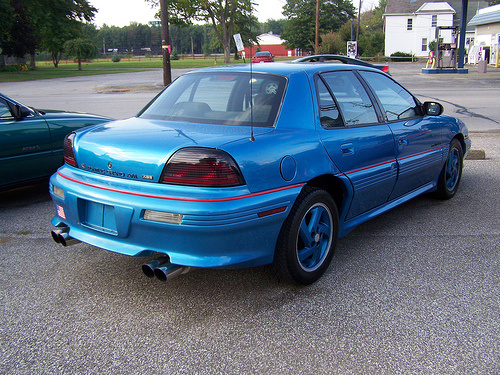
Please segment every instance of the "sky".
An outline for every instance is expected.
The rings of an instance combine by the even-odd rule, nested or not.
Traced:
[[[148,24],[148,22],[156,20],[154,16],[158,9],[152,9],[150,4],[143,0],[89,0],[89,3],[98,9],[98,11],[93,21],[96,26],[100,27],[104,24],[121,27],[126,26],[133,22],[144,24]],[[270,19],[279,19],[284,18],[281,12],[286,0],[256,0],[256,16],[260,22],[264,22]],[[378,4],[378,0],[363,0],[362,10],[369,9]],[[359,0],[353,0],[356,9],[359,4]]]

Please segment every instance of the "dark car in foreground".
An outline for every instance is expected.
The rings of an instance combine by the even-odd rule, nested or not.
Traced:
[[[266,51],[260,51],[262,52],[257,52],[252,58],[252,63],[257,63],[274,62],[274,57],[270,52]]]
[[[31,108],[0,94],[0,190],[3,190],[37,181],[49,177],[63,164],[63,144],[65,136],[69,133],[83,127],[102,123],[112,120],[108,118],[86,114],[44,110],[38,110]]]
[[[443,107],[437,102],[421,102],[389,76],[377,69],[346,64],[276,63],[214,67],[188,73],[176,80],[147,105],[136,117],[86,128],[69,134],[65,141],[65,164],[50,179],[50,191],[56,210],[52,235],[55,241],[65,245],[81,241],[111,251],[131,256],[152,257],[142,268],[147,276],[167,280],[194,268],[234,268],[273,264],[278,277],[300,284],[313,283],[328,269],[338,238],[345,236],[358,225],[423,193],[433,192],[438,198],[449,199],[457,193],[462,173],[463,160],[471,145],[466,126],[459,120],[442,114]]]
[[[379,69],[386,73],[389,73],[389,68],[388,64],[383,64],[369,63],[363,60],[357,59],[342,55],[330,54],[323,54],[321,55],[314,55],[302,57],[292,61],[295,62],[301,62],[336,63],[349,64],[363,66],[371,67]]]

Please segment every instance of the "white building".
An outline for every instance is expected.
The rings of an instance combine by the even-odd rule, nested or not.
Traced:
[[[384,15],[385,21],[385,55],[388,56],[396,52],[403,52],[412,54],[418,57],[427,57],[429,53],[429,44],[436,39],[436,27],[451,26],[460,26],[460,20],[462,12],[462,5],[461,1],[436,2],[421,0],[388,0],[386,10]],[[472,18],[478,9],[486,7],[488,3],[481,1],[469,1],[467,17],[468,19]],[[439,37],[443,43],[454,43],[459,42],[451,39],[453,39],[451,30],[440,30]]]
[[[480,60],[485,60],[494,65],[497,61],[497,56],[500,45],[500,4],[479,10],[475,16],[471,20],[468,24],[468,26],[475,26],[474,45],[469,52],[469,63],[476,63]]]

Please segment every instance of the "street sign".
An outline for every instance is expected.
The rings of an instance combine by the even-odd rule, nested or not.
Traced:
[[[347,41],[347,56],[351,58],[356,58],[357,52],[357,42],[355,41]]]
[[[236,46],[238,51],[243,51],[244,49],[244,47],[241,36],[238,32],[238,34],[234,34],[233,37],[235,41]]]
[[[150,21],[147,23],[151,26],[161,26],[161,21]]]

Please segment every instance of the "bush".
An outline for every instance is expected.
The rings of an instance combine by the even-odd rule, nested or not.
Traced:
[[[406,61],[410,62],[413,61],[413,55],[409,53],[399,52],[399,51],[390,55],[391,59],[391,61]]]
[[[180,58],[175,49],[172,52],[171,56],[170,54],[170,59],[173,60],[179,60]]]
[[[346,44],[340,35],[336,32],[331,31],[320,35],[322,41],[317,53],[321,54],[337,54],[342,53],[345,49]]]
[[[117,55],[119,54],[113,54],[112,59],[111,57],[112,62],[120,62],[121,58]]]
[[[7,73],[17,72],[17,65],[6,65],[8,66],[0,67],[0,72],[9,72]]]
[[[429,45],[429,51],[434,51],[436,47],[436,40],[434,40],[430,42]]]
[[[358,44],[358,52],[361,56],[366,57],[374,57],[378,55],[384,53],[385,39],[384,33],[380,31],[374,31],[369,33],[364,33],[360,36]]]

